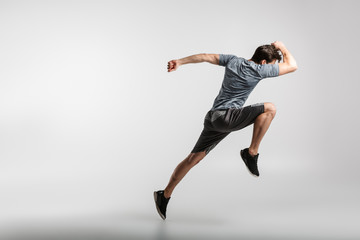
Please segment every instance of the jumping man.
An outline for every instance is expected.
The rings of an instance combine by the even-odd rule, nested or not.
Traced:
[[[190,63],[208,62],[217,65],[225,66],[225,72],[222,86],[218,95],[215,100],[212,108],[206,115],[204,121],[204,127],[199,138],[190,154],[176,167],[165,189],[154,192],[154,197],[157,210],[162,219],[166,220],[166,209],[172,193],[174,189],[191,168],[197,164],[222,140],[231,132],[239,130],[254,123],[252,139],[250,146],[240,151],[240,155],[251,174],[258,177],[259,173],[257,165],[259,155],[258,150],[260,143],[276,113],[276,109],[273,103],[267,102],[254,104],[243,107],[244,104],[248,97],[260,80],[270,77],[274,77],[292,72],[298,69],[295,59],[282,42],[277,41],[269,45],[264,45],[257,48],[251,59],[247,60],[243,58],[232,55],[218,54],[199,54],[168,62],[168,72],[175,71],[179,66]],[[281,58],[280,51],[283,57],[283,62],[280,63]]]

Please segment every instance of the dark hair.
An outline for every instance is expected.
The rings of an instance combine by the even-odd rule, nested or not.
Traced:
[[[275,46],[271,45],[262,45],[257,48],[254,54],[251,59],[252,60],[259,65],[261,61],[264,60],[268,63],[271,62],[276,59],[280,62],[282,58],[279,52],[280,51],[276,49]]]

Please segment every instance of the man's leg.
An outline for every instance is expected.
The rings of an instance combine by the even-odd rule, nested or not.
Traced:
[[[260,114],[255,120],[253,130],[253,134],[251,144],[249,148],[249,154],[253,156],[257,154],[260,143],[262,139],[269,127],[274,117],[275,117],[276,111],[275,105],[272,103],[268,102],[264,103],[264,113]]]
[[[206,155],[204,150],[203,152],[191,153],[181,162],[178,165],[175,169],[171,177],[167,186],[164,190],[164,197],[169,198],[177,184],[178,184],[191,168],[198,164]]]

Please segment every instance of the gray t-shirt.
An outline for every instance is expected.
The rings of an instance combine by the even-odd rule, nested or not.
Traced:
[[[262,79],[270,77],[275,77],[279,75],[279,64],[266,64],[262,65],[245,59],[234,55],[219,54],[219,65],[224,66],[225,70],[224,79],[219,93],[214,102],[213,106],[211,110],[215,110],[233,108],[240,108],[243,106],[249,95],[258,83]]]

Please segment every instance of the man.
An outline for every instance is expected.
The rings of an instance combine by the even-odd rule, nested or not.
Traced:
[[[176,167],[165,189],[154,192],[154,197],[157,210],[162,219],[166,220],[166,208],[172,193],[175,187],[193,166],[199,163],[215,146],[231,132],[241,129],[254,123],[252,139],[250,146],[240,151],[240,155],[251,174],[258,177],[259,173],[257,165],[259,155],[258,150],[260,143],[276,113],[276,109],[273,103],[268,102],[255,104],[243,107],[246,100],[259,81],[265,78],[274,77],[292,72],[298,69],[295,59],[282,42],[277,41],[269,45],[264,45],[257,48],[252,58],[248,60],[233,55],[215,54],[199,54],[168,62],[168,72],[175,71],[179,66],[190,63],[208,62],[217,65],[225,66],[225,73],[221,89],[215,100],[212,108],[205,117],[203,130],[198,140],[190,154]],[[279,50],[283,57],[283,62],[280,63],[281,57]],[[278,59],[279,63],[275,63]]]

